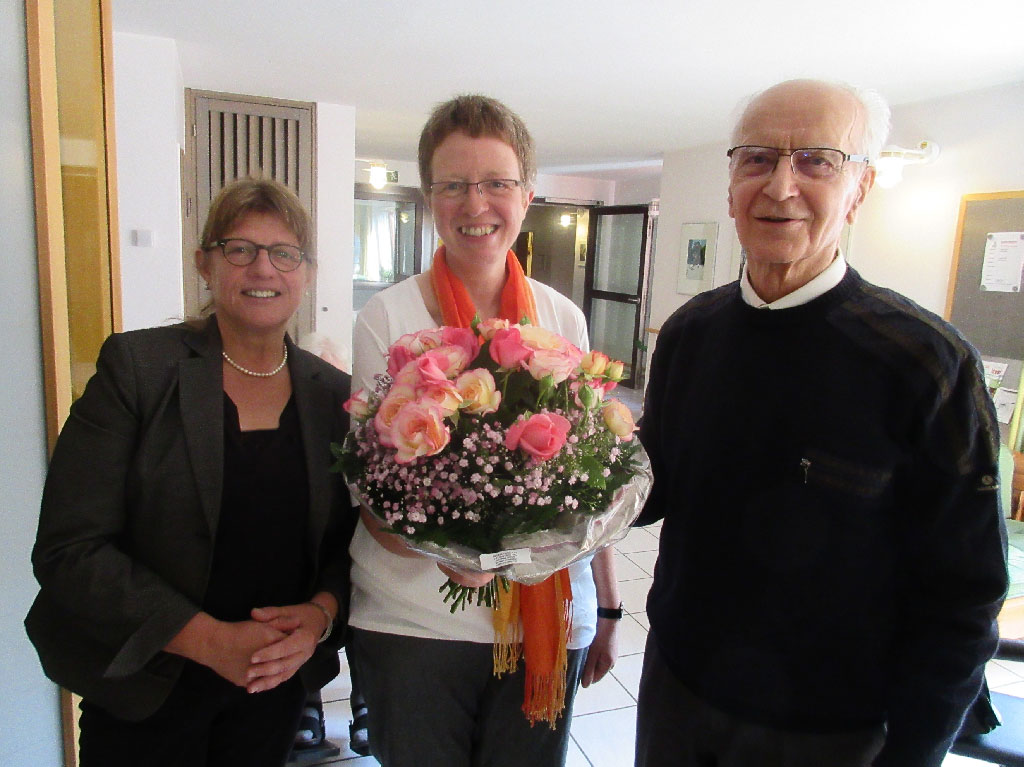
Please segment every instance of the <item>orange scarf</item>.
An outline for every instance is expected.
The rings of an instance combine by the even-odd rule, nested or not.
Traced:
[[[498,586],[499,600],[494,613],[495,642],[494,647],[494,674],[516,671],[520,654],[524,656],[526,671],[523,710],[532,725],[538,721],[545,721],[554,729],[563,710],[566,690],[567,645],[571,627],[572,595],[568,570],[564,568],[539,584],[531,586],[510,582],[511,591],[505,592]],[[431,282],[441,309],[443,323],[449,326],[468,327],[476,314],[476,309],[462,281],[448,269],[445,248],[443,244],[435,253],[431,270]],[[500,317],[516,324],[525,317],[535,325],[537,315],[533,294],[522,268],[513,251],[509,250],[506,260],[506,279],[500,299]]]

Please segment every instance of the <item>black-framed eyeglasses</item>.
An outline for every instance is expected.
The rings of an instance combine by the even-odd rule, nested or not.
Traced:
[[[868,156],[861,154],[847,154],[838,149],[822,147],[799,148],[788,151],[770,147],[751,145],[739,145],[728,150],[730,175],[737,178],[756,178],[771,174],[775,170],[781,156],[788,156],[794,175],[811,180],[827,180],[838,176],[846,162],[868,162]]]
[[[453,199],[467,195],[470,187],[475,187],[481,195],[491,198],[502,198],[511,196],[522,185],[521,181],[513,179],[488,179],[476,182],[456,181],[439,181],[430,184],[431,193],[444,198]]]
[[[274,244],[268,245],[260,244],[244,239],[233,238],[219,240],[212,243],[210,248],[219,247],[226,261],[236,266],[246,266],[254,262],[260,250],[267,250],[270,262],[278,271],[287,272],[293,271],[301,265],[306,255],[299,247],[287,244]]]

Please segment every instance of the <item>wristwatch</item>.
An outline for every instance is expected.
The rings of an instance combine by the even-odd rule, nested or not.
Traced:
[[[622,602],[620,602],[618,608],[607,608],[598,606],[597,611],[597,617],[614,620],[621,620],[623,616],[623,607]]]

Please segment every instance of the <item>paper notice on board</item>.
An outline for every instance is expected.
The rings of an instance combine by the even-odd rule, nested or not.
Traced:
[[[1000,388],[994,394],[993,399],[997,415],[997,419],[1000,423],[1009,424],[1013,414],[1017,400],[1018,390],[1014,389]]]
[[[986,380],[986,384],[991,391],[997,389],[1002,385],[1002,381],[1008,367],[1008,363],[988,360],[983,360],[983,364]]]
[[[1020,292],[1024,262],[1024,232],[996,232],[987,234],[981,278],[981,289],[985,291],[1002,292]]]

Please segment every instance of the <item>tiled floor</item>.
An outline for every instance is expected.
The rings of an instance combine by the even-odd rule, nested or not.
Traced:
[[[630,767],[633,763],[636,706],[644,647],[649,627],[645,610],[647,594],[651,584],[657,552],[659,524],[633,529],[615,546],[617,573],[625,613],[619,631],[619,659],[608,676],[589,688],[580,690],[576,697],[567,767]],[[372,757],[359,757],[348,749],[348,727],[351,717],[349,702],[350,687],[347,664],[342,654],[343,673],[323,690],[328,738],[342,748],[342,754],[332,760],[305,764],[339,764],[349,767],[360,765],[378,767],[378,762]],[[1024,663],[992,661],[987,670],[990,688],[1024,696]],[[988,763],[956,756],[948,756],[943,767],[981,767]],[[618,394],[629,406],[639,408],[639,396],[627,390]]]

